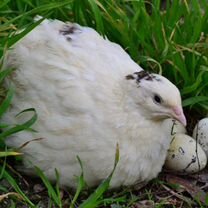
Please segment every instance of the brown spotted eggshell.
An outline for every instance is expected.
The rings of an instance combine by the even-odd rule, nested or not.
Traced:
[[[163,122],[166,124],[163,124],[167,127],[166,128],[170,129],[170,131],[172,136],[176,134],[177,133],[181,133],[186,134],[187,132],[185,126],[178,121],[174,119],[167,119]]]
[[[205,153],[201,147],[201,145],[196,142],[193,138],[187,135],[183,134],[176,134],[172,139],[168,153],[166,159],[165,165],[166,169],[173,170],[171,171],[183,174],[195,173],[201,170],[206,166],[207,162],[207,158]]]
[[[195,127],[193,133],[193,138],[195,138],[200,145],[201,145],[207,156],[208,158],[208,118],[203,118],[205,119],[200,120],[196,126]]]

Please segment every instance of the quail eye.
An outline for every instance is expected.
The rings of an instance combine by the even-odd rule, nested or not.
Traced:
[[[156,104],[161,104],[162,102],[162,98],[158,95],[154,95],[153,99]]]

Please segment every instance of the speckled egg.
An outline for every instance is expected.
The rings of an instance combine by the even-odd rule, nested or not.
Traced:
[[[164,125],[167,126],[164,128],[168,129],[166,128],[170,129],[170,132],[172,133],[170,133],[172,136],[176,134],[177,133],[181,133],[186,134],[187,132],[185,126],[178,121],[173,119],[167,119],[164,121]]]
[[[201,145],[207,156],[208,158],[208,118],[203,118],[205,119],[200,120],[196,126],[195,127],[193,133],[193,138],[195,138],[200,145]]]
[[[168,153],[166,158],[165,167],[168,169],[178,173],[184,174],[195,173],[201,170],[206,166],[207,162],[207,157],[200,144],[197,143],[196,140],[189,136],[184,134],[176,134],[172,139]]]

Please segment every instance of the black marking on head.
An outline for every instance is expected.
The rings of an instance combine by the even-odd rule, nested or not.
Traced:
[[[136,78],[134,76],[130,74],[131,75],[127,75],[126,78],[128,80],[134,80]]]
[[[65,36],[66,35],[73,34],[77,28],[76,29],[75,25],[69,26],[71,25],[64,25],[64,28],[59,31],[61,34]]]
[[[126,78],[128,80],[132,80],[136,79],[136,81],[138,84],[142,81],[141,80],[153,81],[155,80],[159,82],[162,81],[161,79],[150,73],[146,71],[142,70],[143,71],[135,72],[132,74],[127,75]]]
[[[81,30],[75,25],[69,25],[65,24],[63,28],[59,31],[61,35],[62,33],[62,35],[67,37],[66,38],[69,42],[72,38],[71,39],[70,35],[75,33],[76,31]]]
[[[139,83],[141,79],[142,80],[143,79],[152,81],[153,79],[153,75],[146,71],[142,71],[138,72],[135,72],[133,73],[137,75],[137,80]]]

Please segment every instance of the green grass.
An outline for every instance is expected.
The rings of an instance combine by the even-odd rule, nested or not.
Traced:
[[[111,40],[120,44],[129,53],[132,58],[146,70],[161,73],[177,85],[181,92],[185,109],[203,116],[207,114],[208,108],[208,5],[207,0],[192,0],[188,1],[184,0],[174,0],[171,5],[168,0],[164,6],[164,1],[156,0],[152,1],[132,0],[67,0],[63,1],[37,0],[0,0],[0,68],[2,67],[4,54],[9,48],[39,24],[43,19],[33,24],[33,17],[37,14],[47,18],[56,18],[65,21],[74,21],[87,26],[93,27],[101,34],[106,36]],[[36,120],[38,115],[36,115],[35,109],[26,109],[33,112],[33,116],[26,123],[13,126],[0,123],[1,133],[0,131],[1,162],[0,179],[5,180],[14,188],[11,190],[0,186],[0,190],[11,198],[11,207],[16,207],[15,203],[19,201],[31,207],[39,207],[38,203],[34,204],[21,189],[17,182],[17,175],[8,167],[6,156],[11,156],[17,154],[14,150],[6,149],[4,141],[8,136],[24,129],[29,129]],[[145,199],[156,200],[151,191],[146,193],[144,198],[133,195],[131,190],[121,190],[110,195],[105,194],[108,187],[101,184],[101,188],[94,191],[88,199],[88,194],[84,194],[83,200],[83,182],[84,178],[81,175],[79,179],[80,184],[79,188],[70,201],[72,207],[80,205],[82,207],[93,207],[113,204],[112,207],[122,207],[123,203],[127,208],[137,201]],[[15,93],[13,88],[5,90],[2,84],[5,77],[15,69],[0,70],[0,118],[7,111],[13,95]],[[38,172],[48,191],[48,195],[51,199],[51,205],[61,207],[63,203],[60,193],[59,186],[52,186],[45,176],[38,169]],[[157,200],[158,204],[154,207],[163,207],[163,201]],[[26,28],[23,32],[16,34],[13,32]],[[87,206],[86,203],[92,203],[94,200],[94,205]],[[99,190],[100,195],[94,195]]]

